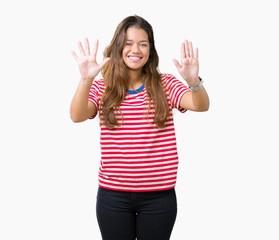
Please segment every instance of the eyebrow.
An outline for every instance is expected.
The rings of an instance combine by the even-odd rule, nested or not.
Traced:
[[[148,42],[148,40],[142,40],[139,42]],[[125,41],[134,41],[132,40],[126,39],[128,40]]]

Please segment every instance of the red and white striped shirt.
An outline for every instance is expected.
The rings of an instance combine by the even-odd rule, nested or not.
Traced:
[[[161,78],[164,86],[171,111],[170,115],[165,124],[165,128],[159,129],[154,123],[154,108],[151,104],[151,109],[147,115],[149,103],[148,96],[143,85],[137,92],[132,91],[127,92],[126,96],[120,107],[122,114],[115,114],[119,122],[120,126],[110,129],[101,124],[100,138],[101,154],[101,162],[99,170],[99,186],[109,189],[123,191],[143,192],[165,190],[173,188],[176,182],[178,163],[178,157],[172,109],[175,108],[182,112],[188,111],[179,107],[180,101],[182,97],[189,89],[180,81],[170,74],[161,74]],[[104,80],[100,79],[93,82],[89,95],[89,100],[95,105],[97,110],[101,112],[100,99],[105,90]]]

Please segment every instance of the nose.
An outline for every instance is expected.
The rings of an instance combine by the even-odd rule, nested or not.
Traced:
[[[138,53],[139,51],[139,46],[137,44],[133,44],[132,49],[131,48],[132,53]]]

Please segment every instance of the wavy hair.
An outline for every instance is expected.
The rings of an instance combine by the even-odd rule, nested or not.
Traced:
[[[124,99],[126,94],[126,90],[128,87],[129,79],[127,71],[127,67],[124,62],[122,55],[122,52],[125,46],[127,29],[131,27],[136,27],[143,30],[147,33],[150,47],[150,55],[148,61],[144,66],[140,77],[144,85],[149,98],[149,103],[148,114],[151,109],[151,102],[152,100],[155,108],[154,121],[157,127],[164,128],[166,119],[168,118],[170,112],[167,99],[162,82],[160,74],[158,70],[159,58],[155,48],[153,30],[150,24],[141,17],[134,15],[126,18],[119,24],[109,45],[104,52],[104,58],[109,57],[110,61],[105,66],[102,71],[103,76],[106,88],[101,100],[102,111],[100,115],[101,121],[106,127],[111,128],[120,125],[115,115],[118,112],[121,116],[120,105]]]

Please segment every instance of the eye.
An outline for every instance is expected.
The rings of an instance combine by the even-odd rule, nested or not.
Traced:
[[[126,46],[132,46],[132,43],[128,42],[126,42]]]
[[[145,47],[149,46],[145,43],[141,43],[143,44],[140,44],[140,46]]]

